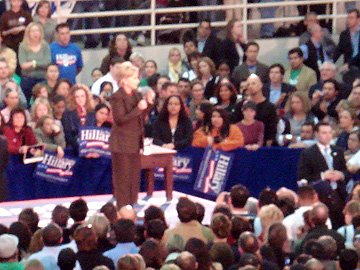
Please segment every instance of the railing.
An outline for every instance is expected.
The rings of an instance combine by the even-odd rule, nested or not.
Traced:
[[[109,11],[77,13],[73,13],[66,15],[62,15],[60,9],[59,0],[50,0],[57,3],[57,13],[53,16],[60,21],[76,18],[96,18],[125,16],[138,15],[150,16],[150,25],[114,27],[95,29],[74,30],[70,32],[74,35],[93,34],[99,34],[125,32],[150,31],[151,35],[151,45],[156,45],[156,33],[161,30],[194,28],[198,26],[198,23],[188,23],[161,25],[156,22],[157,15],[165,14],[195,12],[218,11],[225,11],[229,9],[242,9],[242,21],[245,38],[247,38],[248,34],[249,25],[268,23],[284,23],[297,22],[301,21],[304,17],[297,16],[293,16],[277,18],[271,18],[249,19],[247,15],[249,10],[260,8],[273,7],[282,8],[291,7],[295,7],[299,5],[308,5],[323,4],[332,5],[332,14],[319,15],[319,19],[332,19],[332,24],[333,34],[336,34],[336,27],[338,19],[342,19],[346,17],[346,13],[338,14],[338,5],[350,2],[358,2],[353,0],[304,0],[300,1],[288,0],[277,0],[280,2],[254,3],[248,3],[248,0],[243,0],[243,4],[206,6],[176,7],[156,8],[156,0],[151,0],[150,9],[136,9],[117,11]],[[228,23],[225,21],[212,22],[212,27],[224,27]],[[41,0],[27,0],[34,3],[38,2]],[[76,0],[79,1],[94,1],[90,0]]]

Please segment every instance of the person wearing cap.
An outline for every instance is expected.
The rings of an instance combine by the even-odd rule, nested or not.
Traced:
[[[18,237],[14,235],[10,234],[4,234],[0,236],[0,269],[9,270],[22,270],[26,267],[25,266],[19,263],[18,260],[18,248],[17,248],[19,241]]]

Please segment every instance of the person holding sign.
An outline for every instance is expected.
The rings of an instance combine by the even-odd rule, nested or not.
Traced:
[[[210,146],[214,149],[226,151],[230,151],[240,147],[244,146],[244,138],[242,133],[236,125],[230,125],[230,121],[228,113],[225,109],[215,108],[212,112],[211,118],[211,122],[209,126],[204,126],[200,128],[194,132],[194,138],[192,144],[195,147],[204,147]]]
[[[37,144],[37,140],[31,128],[27,126],[26,115],[24,110],[20,108],[16,108],[11,111],[10,115],[10,119],[7,125],[3,128],[3,132],[8,141],[8,150],[10,154],[23,154],[27,152],[29,146]]]
[[[39,143],[43,143],[45,146],[45,150],[53,151],[57,153],[58,158],[62,158],[64,156],[65,140],[63,131],[56,124],[52,116],[48,115],[45,115],[40,118],[36,124],[36,127],[34,131],[36,137]]]
[[[141,169],[140,156],[140,150],[143,146],[144,118],[154,101],[155,95],[153,91],[148,91],[143,99],[137,91],[139,83],[139,70],[128,61],[123,63],[119,67],[119,72],[120,78],[118,91],[110,97],[110,102],[113,113],[114,122],[112,127],[110,139],[110,147],[112,158],[112,172],[113,192],[117,202],[117,207],[120,209],[123,205],[135,204],[137,201],[140,183],[140,173]]]
[[[96,122],[94,110],[93,105],[93,101],[91,93],[89,89],[86,85],[80,84],[76,84],[71,88],[70,93],[68,97],[68,110],[64,112],[62,119],[62,123],[65,135],[66,145],[72,147],[74,151],[78,151],[78,136],[80,128],[86,126],[95,126]]]

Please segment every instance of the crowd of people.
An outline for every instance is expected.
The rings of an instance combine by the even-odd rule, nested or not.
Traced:
[[[7,226],[0,224],[0,269],[51,270],[71,270],[75,269],[92,270],[143,270],[147,269],[176,270],[212,270],[231,269],[252,270],[256,269],[323,270],[337,269],[342,270],[352,270],[359,269],[360,243],[360,186],[356,184],[343,210],[343,218],[341,227],[335,227],[327,206],[320,201],[321,196],[311,185],[301,186],[296,193],[283,187],[276,191],[266,188],[261,191],[258,199],[250,197],[248,189],[240,184],[232,187],[230,191],[221,193],[217,198],[216,205],[212,211],[210,223],[203,225],[205,206],[186,197],[179,197],[176,208],[179,221],[173,226],[169,227],[166,213],[159,207],[151,205],[145,209],[143,218],[137,217],[137,213],[130,205],[124,206],[118,210],[109,202],[102,206],[99,211],[89,216],[87,202],[80,198],[72,202],[68,208],[57,204],[51,213],[51,222],[40,229],[39,225],[39,215],[31,208],[25,208],[18,214],[18,220]]]
[[[23,8],[23,0],[10,0],[11,8],[0,16],[0,88],[0,160],[1,200],[5,199],[6,182],[2,179],[9,155],[16,156],[26,153],[30,145],[42,144],[62,159],[66,149],[77,155],[79,150],[79,130],[83,127],[112,128],[111,149],[119,153],[113,161],[113,178],[129,180],[138,177],[135,168],[140,167],[138,157],[131,156],[142,146],[142,127],[155,144],[170,149],[180,150],[189,146],[231,151],[241,147],[253,152],[264,146],[278,146],[304,149],[299,160],[297,177],[300,186],[297,193],[282,189],[275,192],[269,189],[262,191],[257,202],[243,185],[234,186],[230,193],[220,194],[209,228],[202,225],[204,207],[185,198],[180,199],[177,206],[180,223],[169,229],[162,210],[151,205],[145,212],[145,219],[140,222],[126,202],[137,203],[138,182],[128,181],[129,191],[124,190],[124,180],[113,184],[119,213],[112,204],[102,207],[101,213],[86,219],[87,207],[83,200],[73,202],[69,209],[58,205],[53,212],[53,223],[43,228],[38,228],[38,218],[32,209],[24,209],[16,222],[9,227],[0,226],[0,269],[23,269],[26,261],[26,269],[143,269],[147,267],[167,269],[304,269],[308,270],[333,269],[350,270],[357,269],[360,254],[359,203],[360,135],[360,10],[350,9],[347,15],[347,26],[336,45],[313,11],[304,15],[305,28],[299,39],[299,46],[288,51],[289,68],[277,63],[261,63],[258,59],[260,44],[244,39],[241,21],[235,19],[229,20],[224,41],[217,38],[208,20],[201,20],[196,32],[185,36],[183,42],[184,60],[176,47],[169,50],[167,64],[159,67],[156,59],[136,52],[126,35],[119,33],[110,42],[109,49],[100,66],[92,71],[93,84],[89,86],[76,82],[76,77],[83,67],[81,49],[71,41],[70,26],[66,23],[56,24],[50,17],[51,4],[45,0],[40,1],[34,17]],[[338,69],[335,64],[342,55],[345,63]],[[67,229],[69,215],[75,224]],[[100,158],[95,154],[89,154],[86,158]],[[126,163],[128,175],[122,170]]]

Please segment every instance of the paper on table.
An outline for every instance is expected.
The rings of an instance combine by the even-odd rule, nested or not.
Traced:
[[[178,152],[175,150],[164,148],[163,147],[156,145],[152,144],[150,145],[146,145],[144,146],[143,155],[148,155],[165,154],[175,154]]]

